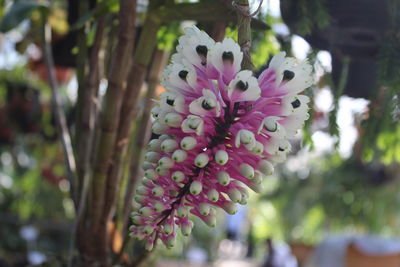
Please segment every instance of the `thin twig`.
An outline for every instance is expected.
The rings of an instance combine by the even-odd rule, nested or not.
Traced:
[[[235,1],[232,1],[232,5],[237,11],[241,13],[242,16],[249,17],[253,17],[258,14],[260,10],[263,3],[263,0],[260,0],[258,8],[252,13],[250,13],[250,11],[248,7],[248,5],[244,5],[240,4]]]
[[[74,188],[73,183],[76,169],[76,165],[72,147],[70,134],[67,126],[66,119],[64,112],[62,108],[61,103],[58,83],[56,77],[53,57],[51,47],[51,29],[50,25],[46,21],[45,15],[43,15],[43,37],[42,35],[43,49],[44,53],[43,53],[48,75],[48,78],[52,93],[52,103],[55,114],[57,125],[58,134],[60,138],[62,145],[67,172],[67,176],[72,188]],[[72,231],[69,256],[71,264],[73,255],[74,245],[74,236],[76,229],[76,224],[75,224]]]

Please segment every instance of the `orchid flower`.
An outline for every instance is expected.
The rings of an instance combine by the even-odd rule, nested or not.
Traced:
[[[161,95],[152,111],[154,119],[152,131],[160,137],[150,141],[143,165],[145,172],[141,185],[137,187],[130,231],[132,236],[145,240],[147,249],[152,250],[157,240],[161,240],[167,247],[173,247],[178,228],[185,237],[189,235],[193,226],[189,214],[199,217],[209,226],[216,226],[216,209],[220,208],[233,215],[237,210],[236,204],[246,204],[248,197],[247,187],[256,192],[260,191],[263,178],[273,174],[275,164],[284,161],[291,148],[288,138],[292,138],[308,118],[308,96],[298,94],[313,84],[312,68],[306,61],[299,63],[293,58],[286,58],[284,51],[274,56],[268,68],[262,72],[258,79],[254,77],[251,71],[240,69],[243,54],[238,44],[229,38],[216,43],[204,32],[194,26],[186,29],[177,46],[177,53],[172,56],[172,63],[166,68],[161,83],[168,90]]]

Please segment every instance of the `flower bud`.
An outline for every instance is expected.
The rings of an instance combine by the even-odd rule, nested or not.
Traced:
[[[170,235],[165,239],[164,243],[168,249],[171,249],[175,244],[175,236],[171,235]]]
[[[166,176],[168,174],[169,170],[160,166],[156,168],[157,175],[158,174],[162,176]]]
[[[146,153],[144,159],[149,162],[155,163],[156,162],[160,159],[160,154],[156,152],[151,151]]]
[[[162,141],[169,139],[171,139],[171,136],[167,134],[164,134],[160,135],[158,139]]]
[[[205,167],[208,163],[209,162],[209,158],[207,154],[205,153],[201,153],[197,155],[195,159],[195,165],[200,168],[201,168]]]
[[[190,186],[190,193],[194,195],[197,195],[201,193],[202,189],[202,183],[198,181],[193,181]]]
[[[243,130],[239,130],[236,136],[235,142],[235,146],[240,148],[240,144],[242,144],[246,145],[246,148],[250,150],[252,150],[254,147],[256,140],[253,132],[247,130],[241,129]]]
[[[148,252],[149,251],[153,250],[154,244],[152,240],[147,240],[145,244],[145,248]]]
[[[132,204],[132,209],[136,211],[140,209],[142,206],[143,205],[141,205],[135,201],[133,199]]]
[[[173,167],[174,163],[174,162],[171,158],[167,157],[162,157],[158,162],[158,164],[160,167],[168,169]]]
[[[143,229],[143,233],[147,235],[149,235],[154,231],[154,227],[150,225],[146,225]]]
[[[240,202],[240,201],[242,197],[242,196],[239,190],[235,188],[231,188],[227,193],[229,197],[232,201],[236,203]]]
[[[240,163],[240,172],[245,178],[250,179],[254,178],[254,170],[252,166],[246,163],[242,163],[241,165]]]
[[[141,184],[143,184],[145,186],[152,186],[153,184],[153,182],[149,179],[145,177],[144,177],[141,182]]]
[[[228,153],[224,150],[218,150],[215,155],[215,161],[220,165],[224,165],[228,162],[229,158]]]
[[[181,127],[183,132],[186,133],[190,133],[194,132],[198,135],[200,135],[203,133],[204,125],[204,121],[198,116],[193,115],[189,115],[182,123]]]
[[[165,124],[163,124],[157,121],[155,121],[152,126],[152,132],[156,134],[162,134],[167,131],[169,127]]]
[[[165,115],[164,121],[168,126],[173,127],[180,127],[181,124],[183,119],[182,116],[177,113],[169,113]]]
[[[201,218],[207,225],[211,227],[215,227],[216,225],[216,217],[215,215],[210,213],[207,217],[201,217]]]
[[[154,189],[153,187],[152,193],[154,196],[159,197],[163,195],[164,193],[164,191],[162,187],[158,186],[157,185]]]
[[[144,204],[144,203],[146,199],[147,198],[141,195],[136,195],[134,198],[137,203]]]
[[[255,174],[255,175],[251,182],[256,185],[261,184],[263,177],[263,176],[260,172],[256,171]]]
[[[164,204],[162,204],[162,203],[158,201],[154,203],[153,208],[156,212],[160,212],[164,210],[165,208]]]
[[[269,161],[265,160],[260,160],[258,163],[258,170],[263,174],[269,176],[267,175],[272,175],[274,171],[274,167],[273,166]]]
[[[193,226],[193,222],[189,220],[187,223],[186,225],[186,223],[181,225],[181,231],[184,236],[189,236],[192,230]]]
[[[257,141],[256,140],[255,145],[252,151],[252,152],[257,155],[261,155],[263,153],[264,149],[264,145],[261,143]]]
[[[155,106],[151,109],[151,113],[154,119],[158,119],[158,117],[161,111],[161,108],[159,106]]]
[[[138,215],[133,215],[135,216],[131,216],[132,223],[136,225],[137,225],[141,224],[142,220],[142,218]]]
[[[183,181],[185,177],[184,173],[180,171],[175,171],[174,174],[173,172],[171,176],[172,180],[173,180],[178,183]]]
[[[153,139],[149,142],[148,147],[148,149],[149,151],[160,152],[161,148],[161,146],[162,140],[158,139]]]
[[[142,165],[142,167],[145,171],[146,170],[154,168],[154,167],[153,163],[146,161],[144,161]]]
[[[213,189],[212,189],[210,190],[209,190],[207,194],[207,198],[211,201],[214,202],[218,201],[219,198],[219,194],[217,190]]]
[[[177,210],[177,215],[181,217],[185,217],[188,216],[189,212],[189,211],[188,207],[184,206],[180,206]]]
[[[144,195],[148,192],[147,191],[148,188],[144,186],[138,186],[136,189],[136,193],[140,195]]]
[[[232,215],[237,213],[237,206],[232,202],[227,202],[223,204],[222,207],[227,213]]]
[[[200,213],[204,216],[207,216],[210,212],[210,205],[206,203],[202,203],[199,205],[199,209]]]
[[[148,169],[144,172],[144,176],[150,179],[150,180],[154,180],[153,181],[157,179],[159,175],[158,174],[154,169]]]
[[[180,162],[184,161],[187,157],[187,152],[186,152],[183,150],[178,149],[177,151],[176,149],[172,155],[173,160],[176,162]]]
[[[223,171],[222,171],[217,174],[217,176],[218,182],[222,185],[226,186],[227,185],[230,183],[230,177],[228,173]]]
[[[170,235],[173,231],[173,225],[168,223],[167,223],[163,225],[163,231],[166,235]]]
[[[161,144],[161,149],[165,152],[170,153],[174,151],[178,146],[178,144],[175,140],[171,139],[168,139],[164,140]]]
[[[187,136],[183,138],[180,143],[181,148],[185,150],[190,150],[194,148],[197,144],[197,142],[195,138],[190,136]]]
[[[145,206],[147,207],[142,207],[139,211],[140,214],[144,216],[148,216],[152,214],[152,211],[149,207]]]

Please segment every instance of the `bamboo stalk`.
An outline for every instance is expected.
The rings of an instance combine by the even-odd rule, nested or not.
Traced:
[[[238,25],[238,42],[240,46],[243,53],[242,69],[254,70],[254,66],[252,62],[250,53],[251,41],[251,30],[250,26],[251,20],[249,5],[248,0],[236,0],[235,2],[237,7]]]
[[[112,163],[112,155],[116,141],[118,126],[120,115],[120,109],[124,95],[124,85],[126,80],[129,61],[134,38],[133,34],[135,26],[136,0],[121,0],[120,4],[118,34],[118,41],[111,66],[108,82],[109,85],[105,96],[104,107],[101,117],[101,121],[97,155],[94,165],[94,172],[92,182],[92,193],[90,206],[91,236],[96,244],[97,254],[105,260],[107,259],[106,231],[100,231],[107,228],[101,226],[100,221],[103,212],[105,188],[108,169]]]

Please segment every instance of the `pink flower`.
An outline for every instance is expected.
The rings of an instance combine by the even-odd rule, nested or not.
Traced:
[[[168,91],[162,94],[157,106],[151,111],[155,120],[152,127],[154,133],[160,135],[158,139],[150,141],[144,162],[145,176],[136,192],[136,211],[132,213],[131,236],[146,240],[146,248],[151,250],[158,238],[168,247],[173,246],[178,227],[185,236],[190,234],[193,224],[189,218],[189,214],[197,216],[210,226],[216,226],[216,208],[221,208],[231,215],[237,211],[236,203],[246,204],[248,197],[247,187],[259,193],[263,177],[272,174],[276,163],[284,161],[291,147],[287,139],[293,137],[308,117],[308,97],[298,94],[313,83],[311,66],[307,62],[297,63],[295,59],[285,57],[285,53],[280,53],[273,58],[268,68],[256,79],[250,70],[239,70],[243,56],[239,46],[231,38],[225,38],[222,43],[215,43],[207,34],[195,27],[185,29],[185,35],[179,38],[178,53],[172,56],[172,62],[165,70],[162,83]]]

